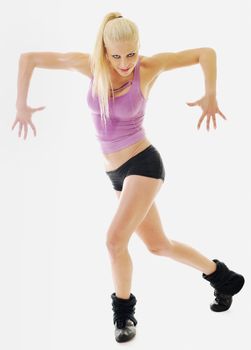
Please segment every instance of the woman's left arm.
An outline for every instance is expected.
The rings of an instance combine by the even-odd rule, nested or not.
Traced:
[[[202,109],[202,114],[197,125],[198,130],[202,122],[205,117],[207,117],[207,129],[209,132],[210,118],[212,118],[215,130],[216,128],[216,119],[215,114],[218,113],[223,119],[227,119],[220,110],[217,103],[216,96],[216,86],[217,68],[217,64],[216,53],[214,49],[210,48],[205,48],[200,54],[199,58],[199,62],[201,65],[204,74],[205,80],[205,95],[200,99],[194,102],[186,102],[190,106],[194,106],[199,105]]]

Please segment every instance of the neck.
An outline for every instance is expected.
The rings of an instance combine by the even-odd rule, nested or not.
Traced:
[[[111,72],[110,70],[110,76],[112,80],[122,84],[125,82],[129,81],[133,79],[134,74],[133,70],[132,73],[129,75],[131,76],[127,76],[125,77],[121,76],[118,72]]]

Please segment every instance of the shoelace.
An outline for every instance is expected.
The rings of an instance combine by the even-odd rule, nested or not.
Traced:
[[[220,293],[216,290],[214,292],[215,297],[216,295],[215,301],[219,304],[226,305],[228,304],[231,297],[230,295],[227,295]]]
[[[117,327],[120,328],[124,328],[125,326],[126,320],[129,319],[136,325],[137,323],[137,321],[133,315],[134,315],[135,311],[135,306],[133,305],[128,304],[124,305],[122,304],[118,304],[114,303],[112,306],[114,313],[113,319],[114,323],[117,322]]]

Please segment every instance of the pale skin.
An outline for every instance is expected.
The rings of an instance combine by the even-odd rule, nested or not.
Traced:
[[[190,266],[206,274],[214,272],[217,264],[193,248],[185,244],[168,238],[162,225],[155,199],[163,184],[163,180],[136,175],[130,175],[125,178],[122,191],[115,191],[119,201],[117,209],[106,234],[106,244],[110,257],[116,296],[126,299],[130,296],[133,265],[128,249],[128,245],[130,238],[134,232],[140,237],[150,252],[160,256],[165,256]],[[222,119],[227,119],[219,109],[216,99],[216,56],[214,50],[210,48],[200,48],[171,53],[161,53],[148,57],[144,57],[144,65],[145,69],[142,93],[147,96],[153,83],[160,74],[168,70],[198,63],[202,66],[205,77],[205,96],[194,102],[188,102],[188,106],[198,106],[203,110],[197,125],[198,130],[205,118],[208,132],[211,119],[216,130],[216,112]],[[34,52],[21,55],[19,63],[18,94],[16,105],[17,111],[16,119],[12,126],[12,131],[19,122],[19,138],[24,130],[24,139],[27,139],[28,125],[30,125],[36,137],[36,129],[30,118],[34,112],[44,109],[45,107],[34,108],[28,107],[26,101],[30,79],[34,67],[75,70],[86,76],[91,77],[91,72],[88,59],[88,54],[82,53],[72,53]],[[130,78],[138,58],[137,47],[131,42],[120,43],[107,45],[107,58],[111,68],[110,73],[115,88],[119,87]],[[122,72],[119,68],[129,68],[129,72]],[[135,55],[130,53],[135,51]]]

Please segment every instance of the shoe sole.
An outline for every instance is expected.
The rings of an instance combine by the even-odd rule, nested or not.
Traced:
[[[129,341],[134,338],[136,334],[130,334],[132,335],[128,336],[125,335],[118,338],[115,338],[118,343],[126,342]]]

